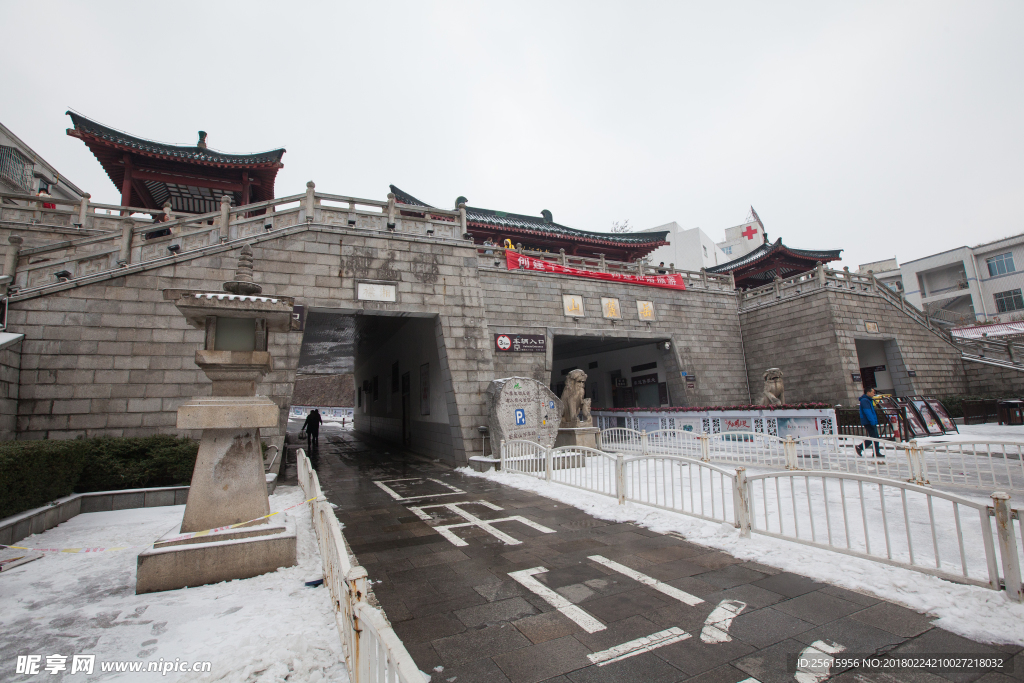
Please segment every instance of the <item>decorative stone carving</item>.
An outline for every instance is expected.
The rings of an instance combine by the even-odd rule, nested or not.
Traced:
[[[559,417],[562,413],[562,403],[548,387],[533,379],[517,377],[492,380],[487,391],[490,406],[488,420],[489,434],[496,453],[501,441],[525,439],[550,448],[555,442],[559,425]]]
[[[764,383],[763,390],[757,405],[777,405],[785,403],[783,376],[783,372],[778,368],[769,368],[764,372],[763,377]]]
[[[590,401],[584,398],[587,375],[583,370],[575,369],[568,373],[561,399],[563,407],[562,417],[560,426],[564,428],[574,428],[584,426],[592,426],[589,407]],[[580,416],[585,404],[587,408],[586,423],[581,420]]]

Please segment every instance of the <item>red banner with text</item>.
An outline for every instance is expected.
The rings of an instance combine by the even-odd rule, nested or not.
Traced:
[[[569,267],[520,254],[510,249],[505,250],[508,269],[515,270],[522,269],[537,272],[545,272],[565,274],[575,276],[617,282],[680,290],[686,290],[682,275],[672,274],[642,275],[618,272],[598,272]]]

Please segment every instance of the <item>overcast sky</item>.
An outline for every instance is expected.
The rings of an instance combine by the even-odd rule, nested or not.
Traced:
[[[976,244],[1024,231],[1024,38],[1024,2],[537,2],[492,3],[369,2],[33,3],[0,0],[5,29],[0,51],[4,73],[0,120],[96,201],[118,203],[119,193],[81,141],[66,136],[68,108],[137,136],[192,145],[202,128],[211,147],[234,154],[284,147],[288,150],[277,183],[277,196],[302,192],[307,179],[331,193],[384,200],[389,183],[444,209],[463,194],[476,206],[533,214],[549,208],[559,223],[599,232],[624,219],[641,229],[676,220],[683,227],[700,227],[717,241],[755,206],[770,236],[798,248],[842,248],[847,266],[895,256],[902,262],[965,244]]]

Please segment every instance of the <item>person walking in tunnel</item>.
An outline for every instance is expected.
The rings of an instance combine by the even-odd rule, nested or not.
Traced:
[[[318,446],[318,436],[319,428],[323,421],[317,409],[311,409],[303,425],[302,430],[305,431],[307,438],[307,449],[310,451],[316,450]]]

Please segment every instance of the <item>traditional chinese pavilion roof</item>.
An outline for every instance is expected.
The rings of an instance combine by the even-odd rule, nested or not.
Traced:
[[[603,233],[580,230],[556,223],[548,215],[532,216],[476,207],[466,205],[468,231],[481,240],[489,237],[501,239],[508,238],[515,242],[551,249],[565,248],[567,253],[586,254],[604,253],[611,259],[633,260],[649,253],[660,246],[667,245],[666,236],[668,231],[633,233]],[[391,184],[390,188],[399,203],[436,209]]]
[[[285,149],[240,155],[223,153],[205,146],[205,133],[196,146],[173,145],[139,138],[98,123],[74,112],[68,111],[75,127],[67,130],[68,135],[82,140],[98,160],[112,181],[122,192],[122,205],[159,209],[169,200],[176,211],[199,213],[219,210],[220,197],[226,193],[232,196],[233,204],[238,205],[274,199],[274,183]]]
[[[738,288],[750,288],[771,283],[776,277],[785,278],[814,269],[819,262],[823,264],[841,259],[841,250],[808,250],[792,249],[784,245],[781,238],[772,243],[766,243],[751,252],[729,262],[707,269],[707,272],[720,274],[733,273]]]

